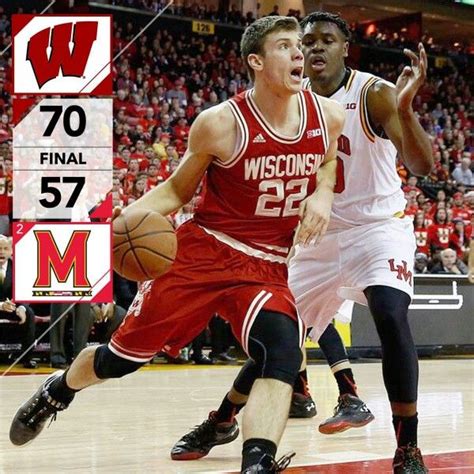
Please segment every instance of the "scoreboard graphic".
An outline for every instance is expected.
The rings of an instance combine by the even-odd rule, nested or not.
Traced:
[[[112,99],[71,99],[43,99],[16,125],[13,142],[13,175],[15,193],[13,201],[13,218],[18,219],[64,219],[81,222],[98,203],[104,201],[111,188],[112,160]]]
[[[113,144],[113,115],[111,65],[111,17],[106,15],[13,15],[13,32],[14,107],[13,160],[13,190],[14,298],[19,301],[32,302],[112,302],[111,226],[107,219],[111,217],[112,209],[111,199]]]

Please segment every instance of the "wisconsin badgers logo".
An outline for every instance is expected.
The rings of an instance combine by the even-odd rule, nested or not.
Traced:
[[[82,77],[89,59],[92,46],[97,37],[98,23],[93,21],[83,21],[81,22],[60,24],[53,27],[44,29],[32,36],[28,43],[27,50],[27,58],[30,62],[39,87],[40,88],[49,81],[59,76],[61,70],[63,76]]]
[[[394,259],[389,259],[388,262],[390,267],[390,271],[397,273],[397,279],[401,280],[405,279],[404,280],[409,283],[410,286],[412,286],[412,282],[413,276],[412,271],[408,270],[407,263],[406,261],[402,260],[402,265],[396,265],[395,267],[395,263]]]
[[[53,94],[83,94],[112,95],[111,50],[111,15],[43,15],[13,14],[12,19],[13,53],[13,94],[30,94],[34,95]]]

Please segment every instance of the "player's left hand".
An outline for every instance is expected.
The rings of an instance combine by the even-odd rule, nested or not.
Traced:
[[[326,231],[328,226],[333,198],[332,190],[327,196],[318,191],[301,202],[299,211],[300,225],[295,238],[295,243],[304,245],[315,244],[319,243]]]
[[[404,49],[404,53],[411,61],[411,66],[405,66],[396,83],[396,92],[398,109],[404,111],[410,109],[413,100],[418,90],[425,81],[426,79],[428,62],[426,52],[422,43],[419,43],[418,47],[419,57],[415,53],[408,49]]]

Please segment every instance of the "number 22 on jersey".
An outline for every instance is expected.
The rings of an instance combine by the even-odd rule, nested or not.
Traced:
[[[275,179],[260,181],[259,190],[262,194],[259,197],[254,215],[260,216],[273,217],[286,217],[298,215],[300,202],[307,197],[309,177],[290,180],[286,182],[282,179]],[[316,179],[313,175],[310,179]]]

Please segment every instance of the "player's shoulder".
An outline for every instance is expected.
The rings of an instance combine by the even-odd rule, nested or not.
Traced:
[[[197,117],[193,125],[202,131],[206,129],[220,131],[227,126],[234,126],[234,116],[227,101],[225,101],[201,112]]]
[[[335,100],[317,95],[317,97],[320,103],[324,114],[329,128],[333,124],[339,124],[344,122],[345,116],[345,111],[343,105]]]
[[[384,100],[391,96],[394,96],[396,88],[395,84],[387,80],[369,73],[362,73],[364,77],[363,85],[367,84],[368,88],[367,92],[368,94],[368,98]]]
[[[190,139],[190,143],[194,151],[210,154],[219,157],[222,161],[226,161],[226,157],[230,156],[234,148],[236,124],[234,116],[229,106],[228,100],[203,111],[198,115],[191,128]]]

